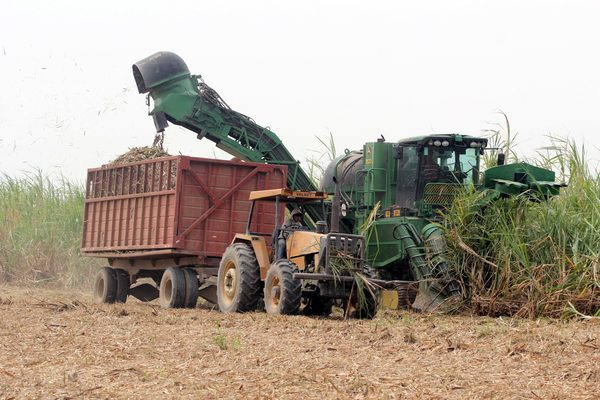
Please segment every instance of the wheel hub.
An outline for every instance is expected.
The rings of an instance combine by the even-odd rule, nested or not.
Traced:
[[[271,281],[269,287],[270,285],[270,298],[269,300],[272,306],[276,308],[279,306],[280,299],[281,295],[281,289],[279,279],[275,276]]]
[[[236,282],[236,278],[235,269],[233,268],[229,268],[231,269],[228,269],[225,275],[224,281],[224,285],[225,293],[229,298],[233,298],[235,294]]]
[[[280,289],[277,285],[277,287],[273,287],[271,291],[271,295],[273,299],[274,302],[278,303],[280,298]]]

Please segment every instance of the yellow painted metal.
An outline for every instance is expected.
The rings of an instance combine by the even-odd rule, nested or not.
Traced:
[[[303,254],[302,256],[291,258],[290,259],[298,268],[299,271],[303,271],[306,269],[305,258]]]
[[[384,289],[380,291],[379,300],[379,305],[384,308],[395,310],[398,309],[399,304],[398,291],[394,290],[388,290]]]
[[[306,255],[318,253],[320,249],[320,239],[326,235],[308,231],[295,231],[290,233],[287,240],[287,254],[289,259],[291,259],[302,255]]]
[[[253,249],[259,265],[261,280],[265,281],[270,264],[269,252],[267,247],[265,238],[261,236],[253,235],[243,234],[237,233],[234,238],[233,243],[249,243]]]
[[[270,200],[274,201],[278,196],[281,201],[290,201],[297,202],[321,200],[325,200],[329,197],[327,193],[319,191],[299,191],[286,188],[281,188],[275,189],[253,191],[250,193],[249,200]]]

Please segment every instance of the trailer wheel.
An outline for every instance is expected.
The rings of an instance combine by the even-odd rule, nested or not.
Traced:
[[[115,271],[109,267],[104,267],[98,271],[94,284],[94,301],[97,303],[114,303],[116,299],[117,289],[117,279]]]
[[[197,273],[195,269],[191,268],[184,268],[183,270],[185,281],[185,291],[184,308],[195,308],[197,303],[198,295],[198,287],[199,289]]]
[[[159,295],[161,306],[165,308],[179,308],[183,307],[185,299],[185,279],[184,272],[178,268],[169,267],[163,274],[160,284]]]
[[[227,248],[220,263],[218,274],[217,287],[217,298],[220,311],[225,313],[234,312],[246,312],[255,310],[260,297],[261,285],[260,272],[256,258],[252,249],[249,245],[242,243],[234,243]]]
[[[118,303],[125,303],[127,299],[128,294],[130,285],[130,277],[128,272],[122,269],[116,269],[114,270],[117,282],[117,286],[115,300]]]
[[[264,288],[264,300],[267,313],[272,314],[283,314],[288,315],[297,313],[300,307],[302,290],[301,289],[301,281],[294,278],[293,274],[297,269],[296,265],[286,259],[280,259],[273,263],[268,270]]]

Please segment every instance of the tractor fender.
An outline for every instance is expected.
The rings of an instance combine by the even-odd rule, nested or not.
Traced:
[[[245,243],[252,246],[255,255],[259,265],[261,279],[263,282],[266,278],[267,272],[270,266],[269,250],[267,246],[265,238],[261,236],[253,235],[243,234],[237,233],[231,243]]]

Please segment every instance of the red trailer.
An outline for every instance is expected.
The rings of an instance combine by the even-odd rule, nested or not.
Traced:
[[[81,252],[87,256],[107,258],[109,266],[100,270],[96,279],[94,293],[98,302],[124,302],[129,294],[146,301],[160,296],[162,305],[169,307],[195,307],[198,295],[214,300],[214,289],[210,283],[210,278],[216,276],[221,256],[237,232],[244,232],[251,204],[249,198],[250,191],[286,187],[287,166],[176,156],[90,169],[87,176],[82,245]],[[275,205],[263,204],[252,221],[251,231],[274,232]],[[160,288],[148,283],[136,284],[139,278],[151,278]]]

